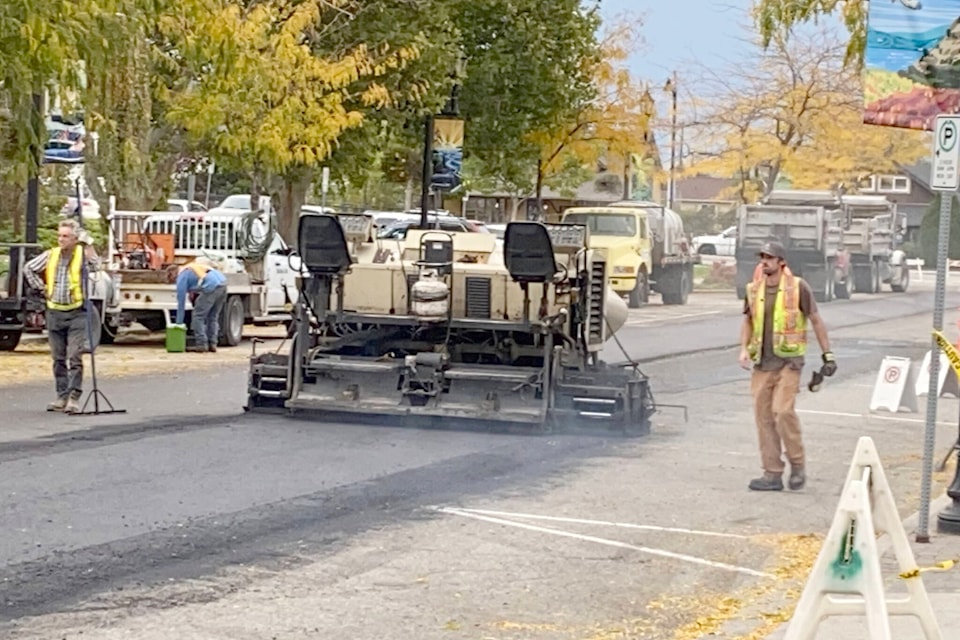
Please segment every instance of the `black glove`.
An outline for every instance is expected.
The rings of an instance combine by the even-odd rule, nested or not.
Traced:
[[[834,355],[830,350],[822,354],[823,365],[821,369],[822,374],[827,377],[833,376],[837,370],[837,366]]]

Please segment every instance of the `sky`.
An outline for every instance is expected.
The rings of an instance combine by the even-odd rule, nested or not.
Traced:
[[[750,35],[747,28],[750,24],[749,11],[753,0],[600,0],[601,12],[605,23],[612,23],[618,15],[628,13],[643,18],[642,46],[632,57],[628,66],[637,79],[650,81],[653,86],[661,85],[675,69],[682,79],[684,68],[695,61],[704,62],[717,59],[728,62],[745,55],[750,51],[750,45],[743,40]]]

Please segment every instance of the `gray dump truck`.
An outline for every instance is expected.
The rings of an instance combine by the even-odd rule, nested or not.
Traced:
[[[771,192],[760,204],[741,207],[739,223],[737,291],[742,294],[751,278],[756,262],[755,251],[764,239],[777,239],[787,247],[790,267],[806,279],[821,301],[850,297],[853,292],[872,294],[880,292],[885,283],[895,292],[906,291],[909,285],[909,271],[905,253],[898,247],[905,229],[905,215],[898,212],[895,204],[883,196],[846,195],[830,191],[779,190]]]
[[[795,274],[804,278],[812,288],[817,301],[825,302],[834,299],[836,277],[844,273],[846,259],[843,244],[843,212],[839,209],[780,197],[782,193],[772,192],[779,197],[767,198],[760,204],[742,205],[738,213],[737,274],[736,288],[738,297],[744,297],[747,285],[752,279],[757,263],[757,253],[763,244],[772,239],[780,241],[787,250],[789,265]]]

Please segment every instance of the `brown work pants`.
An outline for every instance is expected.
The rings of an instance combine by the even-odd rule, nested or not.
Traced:
[[[801,371],[786,366],[776,371],[763,371],[755,369],[752,374],[751,385],[762,465],[765,472],[774,475],[782,475],[785,466],[781,453],[783,450],[792,467],[804,467],[804,450],[799,419],[795,410],[795,401],[799,390]]]

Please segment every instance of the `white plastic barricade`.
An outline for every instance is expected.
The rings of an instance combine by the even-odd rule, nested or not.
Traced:
[[[926,640],[942,640],[943,636],[920,575],[877,451],[871,438],[860,437],[832,524],[805,586],[783,640],[813,640],[822,620],[832,616],[865,616],[869,639],[874,640],[892,640],[889,616],[913,616],[919,619]],[[876,536],[878,530],[890,536],[900,574],[914,575],[906,581],[907,595],[888,596],[885,591]]]
[[[870,411],[885,410],[896,413],[904,409],[910,412],[917,412],[917,399],[914,391],[915,385],[910,358],[888,356],[883,359],[874,387],[870,403]]]
[[[955,372],[951,367],[948,357],[945,353],[938,351],[940,360],[938,374],[938,396],[949,394],[960,397],[960,389]],[[925,356],[916,379],[915,388],[915,392],[917,396],[924,396],[928,395],[929,387],[929,379],[931,360],[932,356],[929,350]]]

